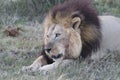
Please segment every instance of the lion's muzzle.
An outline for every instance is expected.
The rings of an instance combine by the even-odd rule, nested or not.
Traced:
[[[63,55],[64,54],[57,54],[59,55],[54,56],[56,55],[52,55],[52,58],[55,59],[61,58]]]

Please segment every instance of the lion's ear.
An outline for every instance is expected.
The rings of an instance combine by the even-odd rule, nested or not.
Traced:
[[[74,17],[72,20],[72,28],[74,29],[78,29],[81,23],[81,21],[80,17]]]

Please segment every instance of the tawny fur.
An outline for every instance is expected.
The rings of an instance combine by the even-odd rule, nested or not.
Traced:
[[[78,24],[77,32],[78,30],[80,37],[81,35],[82,45],[82,49],[81,56],[84,58],[88,57],[93,52],[97,51],[100,47],[100,42],[102,38],[100,23],[96,12],[91,5],[89,1],[90,0],[69,0],[65,2],[66,3],[56,5],[53,9],[50,10],[46,18],[45,19],[44,23],[45,27],[45,35],[48,30],[50,26],[50,25],[55,24],[61,24],[66,28],[73,27],[73,29],[78,22],[71,23],[73,22],[71,21],[75,18],[79,18],[81,19],[80,23],[81,22],[79,26]],[[77,43],[77,40],[76,41]]]

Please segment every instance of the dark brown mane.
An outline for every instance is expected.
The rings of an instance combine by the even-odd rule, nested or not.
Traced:
[[[96,51],[100,48],[101,36],[102,38],[101,33],[101,29],[97,13],[96,12],[91,4],[92,3],[88,0],[66,0],[63,4],[59,4],[53,7],[50,11],[52,18],[52,19],[56,20],[56,17],[58,13],[60,13],[60,17],[64,18],[65,17],[72,14],[74,12],[75,12],[77,13],[71,16],[72,18],[76,17],[80,17],[82,20],[82,22],[80,26],[82,40],[83,44],[81,45],[83,45],[81,55],[84,59],[85,58],[89,55],[91,55],[91,53]],[[90,32],[91,34],[94,33],[93,35],[96,35],[94,36],[89,35]],[[89,29],[90,27],[91,31]]]
[[[74,17],[79,16],[79,18],[82,14],[84,17],[84,21],[88,23],[89,24],[90,23],[91,24],[92,23],[98,26],[100,25],[99,22],[98,18],[97,17],[97,13],[93,8],[90,1],[88,0],[66,0],[63,4],[59,4],[53,7],[51,11],[53,19],[54,17],[54,20],[57,13],[58,15],[58,12],[62,13],[61,17],[62,15],[63,17],[70,14],[74,12],[76,12],[78,13],[72,16]]]

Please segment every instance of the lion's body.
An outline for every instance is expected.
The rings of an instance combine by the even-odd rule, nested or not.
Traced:
[[[101,44],[101,48],[103,49],[116,50],[120,50],[120,36],[119,38],[120,32],[120,19],[112,16],[101,16],[100,19],[101,20],[102,32],[103,37],[101,38],[103,38]]]
[[[92,58],[93,59],[97,59],[101,58],[107,53],[110,51],[120,51],[120,39],[119,34],[120,36],[120,18],[119,18],[112,16],[99,16],[101,26],[102,30],[101,29],[102,35],[102,40],[100,46],[100,48],[97,52],[93,53]]]
[[[41,70],[53,69],[53,67],[58,66],[63,63],[64,64],[69,63],[69,59],[72,60],[82,57],[83,58],[88,58],[90,55],[93,60],[93,58],[97,59],[102,57],[107,51],[114,50],[120,50],[120,37],[119,39],[120,31],[120,19],[112,16],[98,16],[95,11],[87,0],[67,0],[65,3],[57,5],[52,9],[49,12],[45,19],[44,24],[45,29],[44,38],[44,48],[41,53],[43,54],[38,58],[38,59],[34,61],[32,65],[31,65],[24,69],[37,70],[38,68]]]

